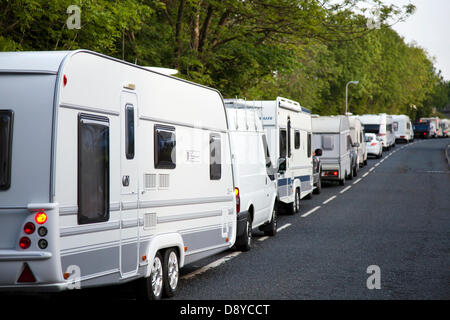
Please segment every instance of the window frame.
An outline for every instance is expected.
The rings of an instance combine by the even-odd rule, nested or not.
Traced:
[[[176,169],[176,127],[164,125],[156,124],[154,126],[154,169]],[[159,160],[158,137],[158,132],[160,131],[169,132],[173,135],[174,145],[171,152],[171,163],[166,160]],[[175,154],[173,152],[175,148]]]
[[[82,113],[78,113],[78,150],[78,154],[77,167],[78,165],[77,180],[78,185],[77,190],[78,193],[77,198],[78,211],[77,216],[78,224],[89,224],[109,221],[110,213],[110,123],[108,117]],[[83,158],[82,149],[83,151],[82,129],[82,125],[94,125],[107,127],[106,141],[104,153],[105,153],[104,174],[104,182],[103,189],[105,190],[103,198],[104,210],[103,215],[99,215],[96,217],[92,217],[88,212],[84,215],[84,199],[82,199],[83,194],[82,189],[84,185],[83,177],[83,167],[82,162]],[[83,123],[83,120],[89,121],[91,123]],[[94,179],[88,179],[91,181]]]
[[[287,158],[287,130],[284,128],[280,128],[279,131],[279,157],[282,158]],[[281,138],[283,132],[284,138],[284,149],[282,153],[281,145],[282,146],[281,142]],[[285,155],[282,155],[283,154]]]
[[[134,159],[135,153],[135,121],[134,112],[135,112],[133,104],[126,104],[125,107],[125,151],[126,159],[130,159],[128,160]],[[129,112],[131,109],[131,119]]]
[[[0,116],[6,116],[9,118],[9,122],[7,130],[8,132],[6,137],[7,140],[4,146],[6,150],[0,150],[3,154],[5,151],[6,155],[4,158],[6,165],[4,166],[0,166],[6,170],[1,174],[4,175],[4,183],[0,185],[0,191],[5,191],[11,188],[11,183],[12,159],[12,146],[14,127],[14,110],[0,110]]]
[[[301,143],[301,134],[299,130],[295,130],[294,133],[294,147],[296,150],[300,149]]]

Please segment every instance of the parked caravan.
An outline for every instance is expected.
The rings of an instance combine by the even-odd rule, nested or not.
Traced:
[[[433,138],[442,137],[443,135],[442,129],[440,123],[440,119],[437,117],[433,117],[425,118],[427,117],[423,117],[419,119],[419,123],[429,123],[430,129],[430,137]]]
[[[249,215],[244,233],[236,239],[236,246],[243,251],[250,250],[252,243],[252,229],[258,227],[268,235],[275,236],[277,228],[277,192],[276,173],[273,167],[261,119],[261,108],[246,105],[244,100],[225,100],[229,130],[235,188],[238,201],[238,210],[246,211]]]
[[[395,137],[393,129],[393,121],[391,116],[383,113],[376,115],[371,114],[369,115],[364,115],[358,116],[362,123],[363,124],[365,133],[374,133],[380,138],[382,142],[383,148],[389,149],[395,145]]]
[[[138,279],[138,288],[144,297],[159,299],[162,295],[173,296],[177,288],[180,267],[232,247],[235,242],[238,224],[246,226],[237,214],[226,113],[223,101],[218,91],[93,52],[80,50],[67,52],[40,52],[0,53],[0,140],[2,165],[0,171],[0,290],[40,290],[47,291],[121,283]]]
[[[300,199],[307,197],[311,197],[313,190],[313,170],[311,140],[311,115],[309,110],[303,107],[297,102],[286,99],[278,96],[276,100],[266,101],[246,101],[247,105],[261,108],[262,112],[262,120],[269,148],[271,162],[277,167],[277,188],[279,204],[285,206],[288,212],[292,214],[300,211]]]
[[[322,180],[334,181],[338,181],[341,185],[345,185],[345,180],[353,177],[353,171],[351,167],[351,163],[350,152],[352,147],[357,147],[357,145],[352,143],[349,120],[347,116],[338,115],[340,116],[325,116],[321,117],[317,116],[312,117],[313,143],[313,149],[322,149],[322,155],[320,159],[322,167]]]
[[[441,125],[443,136],[444,138],[449,137],[450,137],[450,120],[448,119],[441,119]]]
[[[392,115],[393,125],[393,129],[395,136],[396,141],[402,141],[408,143],[413,140],[414,135],[413,133],[413,129],[409,116],[405,115]]]
[[[350,127],[350,134],[353,144],[357,147],[353,147],[357,156],[357,162],[359,168],[367,164],[367,153],[365,141],[365,136],[364,127],[361,122],[357,116],[353,116],[349,113],[347,113],[349,121]]]

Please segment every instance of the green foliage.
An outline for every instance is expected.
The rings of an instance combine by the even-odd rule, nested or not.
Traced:
[[[365,0],[245,0],[50,0],[0,0],[0,51],[36,50],[71,50],[81,48],[93,50],[138,64],[178,68],[180,77],[219,89],[225,97],[244,97],[248,99],[273,99],[278,95],[296,100],[318,114],[335,114],[345,112],[345,84],[351,80],[358,80],[360,84],[349,86],[349,111],[355,113],[408,113],[412,116],[427,115],[449,104],[450,84],[442,79],[424,49],[405,42],[389,25],[414,13],[414,6],[408,5],[402,8],[385,4],[380,0],[370,0],[372,8],[358,9]],[[81,29],[67,29],[67,9],[72,4],[81,8]],[[368,28],[368,19],[377,10],[381,29]],[[414,104],[418,109],[410,108]]]

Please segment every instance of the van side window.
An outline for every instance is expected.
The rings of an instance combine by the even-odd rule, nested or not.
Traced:
[[[126,123],[125,133],[126,137],[125,138],[126,143],[125,147],[126,157],[128,159],[133,159],[135,154],[135,135],[134,114],[134,109],[133,105],[129,104],[128,103],[125,107],[125,125]]]
[[[10,110],[0,110],[0,190],[6,190],[10,188],[11,180],[11,167],[12,145],[13,123],[13,112]]]
[[[300,147],[300,132],[297,130],[295,130],[294,143],[294,145],[295,149],[299,149]]]
[[[78,223],[81,224],[109,221],[109,187],[110,183],[109,172],[109,119],[106,117],[80,113],[78,116]]]
[[[210,180],[220,180],[221,178],[221,138],[219,134],[210,134]]]
[[[352,141],[350,135],[348,135],[347,138],[347,151],[348,151],[350,150],[352,145]]]
[[[175,128],[170,126],[155,125],[154,130],[154,167],[157,169],[174,169],[176,166],[176,141]]]
[[[280,151],[279,149],[280,158],[286,158],[286,149],[287,145],[286,136],[286,129],[280,129],[279,140]]]
[[[310,158],[312,154],[312,140],[311,142],[312,137],[311,133],[308,133],[307,138],[307,154],[308,158]]]

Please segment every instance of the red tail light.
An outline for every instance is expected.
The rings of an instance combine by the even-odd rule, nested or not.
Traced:
[[[334,171],[333,174],[334,176],[338,176],[338,171]]]
[[[425,135],[428,133],[424,132],[424,136]]]
[[[235,188],[236,202],[236,213],[239,213],[240,211],[240,196],[239,189],[237,188]]]
[[[25,264],[25,266],[22,272],[17,281],[19,283],[32,282],[36,282],[36,280],[31,270],[28,265],[29,264]]]
[[[386,134],[384,133],[381,133],[377,134],[377,136],[386,136]]]
[[[35,225],[31,222],[27,222],[24,227],[24,231],[25,233],[30,235],[30,234],[34,233],[35,229]]]
[[[19,244],[20,248],[25,249],[29,248],[31,244],[31,240],[27,237],[23,237],[19,240]]]
[[[376,146],[377,144],[378,143],[374,142],[369,145],[373,146]]]
[[[40,212],[36,213],[35,218],[36,223],[39,224],[43,224],[47,221],[47,217],[46,213],[42,211],[43,212]]]

